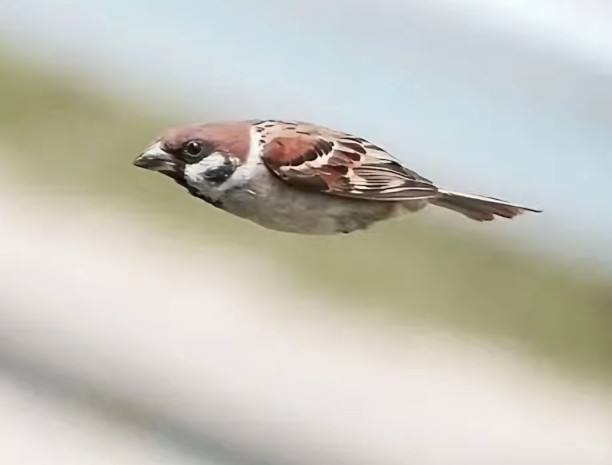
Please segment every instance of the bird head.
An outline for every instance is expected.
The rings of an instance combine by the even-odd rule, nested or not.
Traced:
[[[221,124],[217,123],[180,126],[172,128],[160,136],[142,153],[132,162],[135,166],[163,174],[192,190],[203,192],[208,191],[226,182],[236,170],[247,159],[249,148],[249,126],[244,124]]]

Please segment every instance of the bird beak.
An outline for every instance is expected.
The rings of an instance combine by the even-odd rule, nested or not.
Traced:
[[[142,168],[155,171],[170,172],[174,172],[176,168],[176,164],[171,154],[162,149],[160,142],[157,142],[148,148],[146,151],[141,154],[133,161],[133,165]]]

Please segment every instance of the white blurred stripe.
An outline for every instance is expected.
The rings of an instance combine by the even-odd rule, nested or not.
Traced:
[[[154,437],[116,422],[109,422],[68,404],[55,401],[46,395],[42,386],[36,386],[31,390],[23,389],[23,385],[16,384],[0,375],[0,463],[14,465],[38,465],[43,464],[56,465],[163,465],[167,464],[180,465],[213,465],[213,461],[198,460],[179,453],[166,445],[160,444]]]

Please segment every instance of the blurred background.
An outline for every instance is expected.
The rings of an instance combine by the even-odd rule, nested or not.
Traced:
[[[607,0],[402,0],[218,1],[21,0],[0,3],[0,462],[13,464],[144,464],[319,465],[612,464],[612,183],[612,7]],[[343,237],[301,237],[272,232],[209,207],[158,175],[131,166],[132,161],[162,129],[186,122],[268,117],[311,121],[361,135],[379,144],[425,176],[449,188],[490,195],[543,209],[545,213],[482,225],[449,212],[429,210]]]

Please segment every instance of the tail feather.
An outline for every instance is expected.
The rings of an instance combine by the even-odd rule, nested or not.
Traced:
[[[458,193],[444,190],[439,190],[440,196],[430,201],[432,204],[458,212],[476,221],[491,221],[497,216],[507,218],[513,218],[518,215],[522,214],[526,211],[538,213],[542,211],[510,203],[506,201],[489,197]]]

